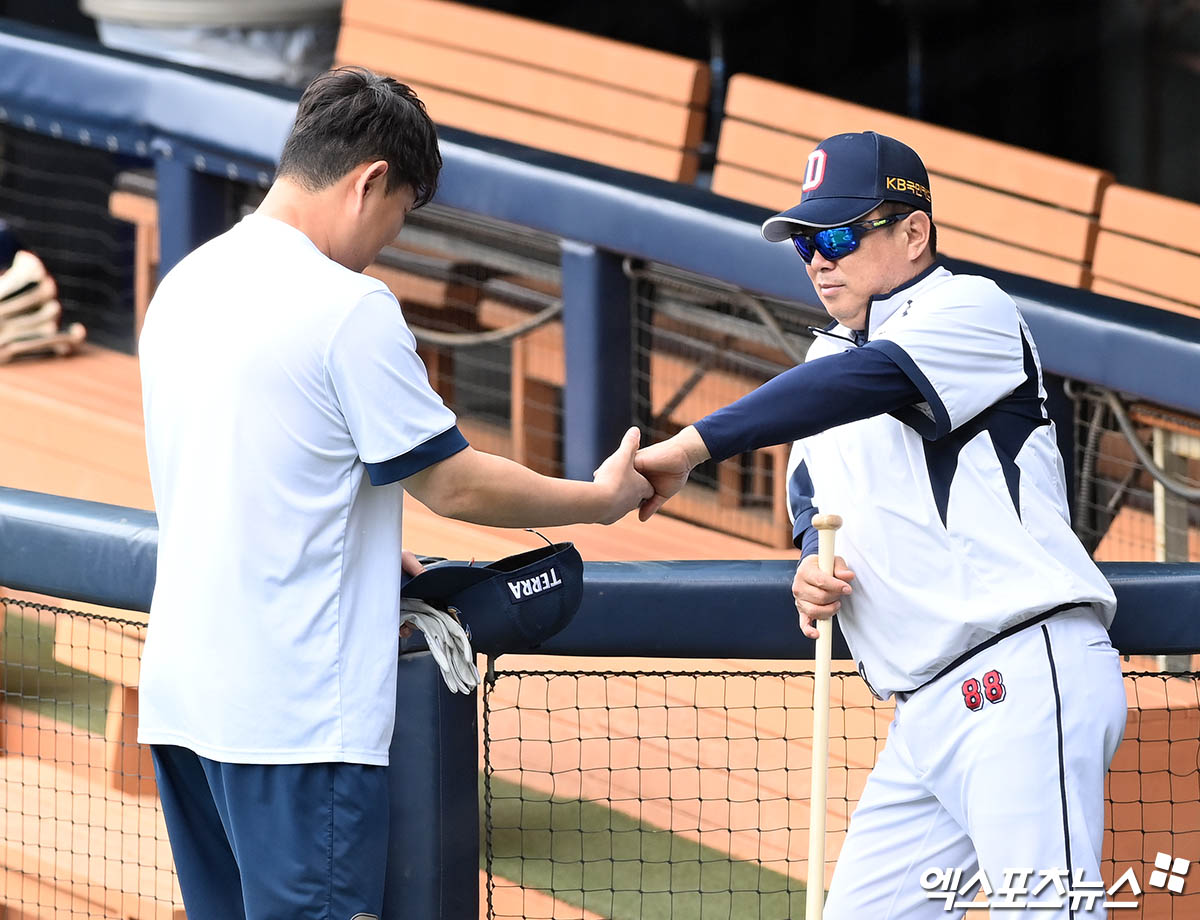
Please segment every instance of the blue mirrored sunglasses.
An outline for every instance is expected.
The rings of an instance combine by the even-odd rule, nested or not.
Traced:
[[[844,226],[819,230],[813,233],[800,232],[791,236],[792,240],[798,253],[805,263],[811,263],[815,251],[819,252],[826,260],[835,261],[852,253],[859,247],[862,238],[865,234],[900,221],[915,213],[915,210],[899,214],[859,222]]]

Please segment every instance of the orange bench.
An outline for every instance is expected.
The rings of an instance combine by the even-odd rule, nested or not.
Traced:
[[[81,617],[60,617],[56,623],[54,657],[60,663],[112,683],[105,725],[105,763],[109,785],[126,795],[154,797],[157,793],[149,747],[137,743],[138,693],[141,654],[144,643],[145,629]],[[124,616],[134,616],[144,621],[144,615],[121,612]]]
[[[359,64],[408,82],[426,104],[435,122],[660,178],[690,182],[696,177],[710,88],[710,74],[706,63],[509,15],[441,0],[346,0],[335,61],[339,64]],[[135,225],[135,335],[139,330],[157,281],[158,248],[157,211],[152,181],[144,179],[116,189],[109,198],[110,213]]]
[[[143,427],[138,363],[136,357],[89,345],[80,354],[64,361],[25,361],[0,367],[0,413],[5,421],[4,448],[0,453],[0,482],[11,487],[147,509],[152,503]]]
[[[1105,171],[739,73],[730,79],[711,188],[718,194],[782,210],[800,201],[801,174],[808,154],[818,141],[835,133],[873,130],[899,138],[919,152],[929,171],[941,252],[946,255],[1071,286],[1088,287],[1101,197],[1112,177]]]
[[[1200,236],[1195,232],[1200,225],[1200,205],[1120,185],[1112,185],[1105,191],[1099,215],[1099,233],[1094,254],[1092,291],[1200,318]]]
[[[691,182],[696,176],[710,82],[707,63],[506,14],[440,0],[345,0],[335,62],[361,65],[408,83],[425,102],[434,122],[664,179]]]

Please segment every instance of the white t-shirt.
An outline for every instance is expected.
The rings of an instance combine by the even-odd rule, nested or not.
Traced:
[[[882,349],[927,398],[923,404],[833,427],[795,442],[789,466],[789,502],[793,518],[805,525],[815,511],[841,514],[845,524],[836,536],[836,551],[856,574],[853,593],[839,611],[839,624],[865,678],[880,696],[916,688],[964,653],[1004,629],[1065,603],[1091,603],[1107,627],[1116,611],[1114,593],[1071,529],[1062,461],[1047,411],[1039,359],[1030,332],[1011,298],[986,278],[953,274],[939,266],[870,306],[866,344],[857,346],[850,330],[837,325],[816,337],[805,364],[858,347]]]
[[[253,214],[185,258],[163,280],[149,308],[139,345],[149,467],[159,526],[157,577],[141,669],[139,742],[181,745],[214,760],[242,763],[346,762],[386,765],[394,720],[399,618],[402,488],[398,481],[466,447],[453,414],[432,390],[397,301],[383,283],[328,260],[299,229]]]

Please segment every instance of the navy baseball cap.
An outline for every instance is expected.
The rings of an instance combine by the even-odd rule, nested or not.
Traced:
[[[843,226],[860,219],[885,201],[901,202],[933,214],[927,169],[915,151],[894,138],[868,131],[835,135],[821,142],[806,161],[799,204],[767,220],[762,227],[762,235],[770,242],[784,241],[800,230]]]
[[[438,563],[402,582],[401,596],[420,599],[439,609],[453,608],[461,622],[468,627],[473,649],[493,655],[534,648],[566,627],[581,605],[583,584],[583,562],[572,542],[563,542],[507,557],[484,566],[453,562]]]

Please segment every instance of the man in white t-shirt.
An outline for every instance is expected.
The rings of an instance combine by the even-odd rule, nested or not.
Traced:
[[[402,498],[405,490],[439,514],[494,526],[520,527],[615,521],[653,493],[632,466],[636,429],[588,482],[557,480],[470,447],[428,380],[398,303],[383,283],[361,273],[400,231],[408,212],[433,197],[441,164],[434,125],[409,87],[358,68],[340,68],[317,77],[304,93],[275,180],[258,211],[187,256],[163,279],[149,309],[139,345],[149,466],[159,525],[158,569],[140,681],[140,741],[150,745],[188,918],[368,918],[381,913],[388,817],[386,763],[395,715],[401,571],[419,571],[415,558],[401,550]]]
[[[818,333],[803,363],[663,443],[640,451],[635,464],[654,484],[657,496],[642,509],[643,520],[679,489],[696,463],[795,440],[789,471],[789,503],[801,558],[792,587],[804,634],[816,639],[815,621],[836,615],[863,677],[879,698],[895,697],[897,710],[887,741],[851,820],[825,908],[826,918],[937,918],[975,896],[981,868],[999,903],[1056,917],[1104,917],[1099,861],[1104,825],[1104,776],[1124,728],[1126,706],[1120,664],[1106,632],[1115,612],[1114,594],[1071,530],[1063,467],[1048,413],[1037,350],[1015,303],[988,278],[953,274],[938,264],[928,176],[917,153],[891,137],[868,132],[829,137],[807,158],[799,205],[764,222],[765,239],[793,243],[833,323]],[[844,516],[834,575],[819,570],[812,519],[819,511]],[[1063,886],[1085,896],[1063,897]]]

